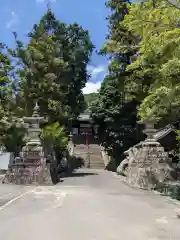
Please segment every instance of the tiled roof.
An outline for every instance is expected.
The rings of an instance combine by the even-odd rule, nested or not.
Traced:
[[[90,114],[91,113],[81,113],[79,116],[78,120],[82,121],[86,121],[91,119]]]
[[[154,138],[157,140],[161,139],[166,136],[171,132],[173,132],[171,131],[175,132],[175,128],[170,124],[168,125],[163,128],[159,130],[156,130],[158,131],[154,134]]]

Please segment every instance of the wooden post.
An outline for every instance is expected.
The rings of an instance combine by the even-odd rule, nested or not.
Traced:
[[[90,159],[89,146],[89,141],[88,132],[85,133],[85,138],[86,144],[88,151],[88,168],[90,168]]]

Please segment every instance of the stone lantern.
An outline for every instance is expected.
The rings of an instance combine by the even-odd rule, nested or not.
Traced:
[[[54,168],[51,172],[51,163],[47,163],[42,144],[40,138],[41,129],[40,128],[40,123],[46,122],[44,118],[40,116],[38,111],[39,109],[38,105],[36,104],[33,110],[33,113],[31,117],[23,117],[24,123],[28,130],[28,140],[25,146],[23,147],[19,157],[15,158],[15,163],[10,166],[4,179],[4,183],[27,184],[35,184],[54,183],[57,181],[57,177],[55,173]]]
[[[144,121],[145,129],[144,128],[143,133],[147,135],[147,137],[144,142],[142,142],[144,147],[144,145],[148,145],[147,146],[149,145],[160,146],[160,143],[158,142],[157,141],[154,137],[154,135],[156,132],[157,131],[154,126],[155,124],[155,120],[151,119],[146,120]]]
[[[41,145],[40,135],[41,131],[40,127],[40,123],[45,123],[46,121],[44,117],[40,117],[39,112],[39,108],[37,102],[34,108],[32,116],[30,117],[25,117],[23,118],[25,125],[26,126],[28,130],[28,134],[29,140],[26,144],[27,145]]]
[[[155,121],[151,120],[144,121],[145,126],[145,130],[143,131],[147,136],[146,140],[139,143],[137,147],[135,145],[132,149],[133,154],[130,158],[129,163],[129,168],[127,176],[129,184],[134,187],[146,189],[151,189],[156,187],[160,184],[173,179],[173,173],[174,171],[171,165],[171,160],[168,155],[168,153],[164,151],[164,148],[160,144],[154,137],[156,130],[154,127]]]

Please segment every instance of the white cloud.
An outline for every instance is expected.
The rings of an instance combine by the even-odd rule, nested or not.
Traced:
[[[96,78],[99,74],[106,71],[106,67],[102,65],[96,66],[88,65],[87,67],[87,71],[90,73],[92,78]]]
[[[86,85],[87,86],[83,89],[83,93],[86,94],[87,94],[91,93],[96,92],[100,89],[101,85],[102,82],[104,78],[107,73],[107,67],[103,65],[94,66],[92,65],[88,65],[87,68],[88,73],[91,75],[91,79],[90,80]]]
[[[85,85],[87,86],[83,89],[83,93],[85,94],[87,94],[91,93],[96,92],[100,89],[101,85],[101,81],[100,81],[96,83],[93,83],[89,82]]]
[[[18,23],[18,17],[16,13],[14,12],[12,12],[11,15],[11,19],[7,22],[6,27],[9,28],[13,25]]]

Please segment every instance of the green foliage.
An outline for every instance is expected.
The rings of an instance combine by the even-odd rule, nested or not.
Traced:
[[[46,116],[50,123],[56,122],[45,129],[43,134],[49,134],[47,138],[53,142],[54,146],[61,147],[65,147],[67,143],[67,136],[63,135],[63,131],[57,122],[67,123],[67,119],[80,113],[84,108],[85,103],[82,91],[89,78],[86,68],[91,56],[94,47],[90,40],[89,33],[76,23],[68,25],[57,20],[52,11],[48,9],[38,24],[34,24],[32,31],[28,34],[29,40],[28,44],[26,45],[19,41],[16,33],[14,33],[15,41],[16,45],[15,49],[9,49],[0,43],[0,145],[6,146],[6,149],[13,149],[15,145],[20,146],[23,141],[22,132],[16,125],[24,115],[30,116],[36,101],[40,107],[40,115]]]
[[[177,107],[179,103],[179,72],[180,70],[179,66],[180,50],[179,45],[180,41],[179,34],[180,33],[179,26],[180,22],[179,9],[174,7],[167,1],[155,1],[153,2],[149,0],[142,3],[136,3],[129,5],[128,10],[129,13],[121,24],[128,29],[133,35],[138,36],[138,54],[135,60],[128,66],[127,70],[129,73],[129,77],[125,80],[129,86],[133,86],[132,90],[133,94],[138,101],[142,102],[139,109],[139,115],[141,121],[147,118],[151,118],[160,121],[164,120],[166,122],[173,121],[179,118],[179,112]]]
[[[93,48],[87,31],[77,24],[73,24],[67,25],[57,20],[51,10],[49,9],[41,19],[39,24],[34,25],[33,29],[29,34],[29,43],[26,47],[16,38],[16,42],[17,46],[14,53],[18,60],[19,67],[18,74],[20,77],[20,90],[17,97],[22,110],[23,108],[28,116],[31,113],[33,104],[35,99],[38,100],[40,107],[41,114],[46,115],[53,121],[55,121],[64,116],[77,115],[81,112],[84,107],[84,99],[82,91],[89,77],[86,70]]]
[[[13,90],[13,87],[14,85],[12,79],[13,81],[13,76],[12,72],[13,68],[11,65],[11,60],[10,55],[7,48],[4,44],[0,43],[0,129],[2,124],[5,124],[6,120],[10,114],[12,109],[13,98],[12,97],[14,88]]]
[[[61,150],[65,150],[67,146],[68,142],[68,136],[66,132],[65,131],[63,126],[61,126],[59,122],[54,122],[56,123],[53,123],[44,127],[42,130],[42,134],[41,135],[42,139],[46,142],[48,142],[52,143],[53,147],[56,149]]]
[[[25,138],[26,133],[26,129],[21,126],[16,126],[16,124],[12,124],[9,128],[6,129],[5,128],[3,132],[1,129],[1,133],[0,142],[3,147],[4,147],[7,152],[11,152],[18,153],[25,144],[26,139]]]
[[[180,150],[180,130],[178,130],[180,129],[176,130],[177,135],[176,139],[178,142],[178,147]],[[178,152],[179,156],[179,162],[180,160],[180,151]]]
[[[16,88],[16,82],[14,78],[14,68],[12,64],[12,58],[10,50],[4,44],[0,43],[0,146],[4,147],[6,151],[17,151],[19,147],[23,144],[24,130],[23,128],[17,128],[15,124],[19,121],[18,120],[16,113],[16,105],[14,97],[14,95]]]
[[[63,159],[64,153],[66,153],[67,152],[68,136],[64,129],[64,127],[58,122],[54,122],[54,123],[44,126],[41,133],[41,138],[44,144],[46,150],[48,154],[53,154],[58,164],[61,164]]]
[[[98,96],[98,93],[91,93],[89,94],[84,94],[85,102],[85,111],[88,112],[90,111],[90,107],[93,101],[95,101]]]
[[[117,160],[117,165],[119,164],[122,152],[136,142],[136,136],[135,132],[136,122],[136,102],[131,99],[129,94],[125,92],[125,80],[127,76],[126,69],[129,63],[130,57],[134,51],[131,45],[135,44],[135,39],[129,31],[121,23],[127,13],[127,7],[130,1],[116,0],[109,0],[106,4],[110,10],[110,14],[108,17],[109,29],[109,33],[107,37],[107,40],[100,53],[107,54],[110,56],[109,72],[102,84],[96,99],[92,102],[91,107],[92,116],[95,122],[99,123],[102,143],[113,157]]]
[[[141,104],[139,109],[139,113],[138,113],[141,120],[150,119],[154,119],[157,121],[163,120],[164,121],[166,120],[167,122],[174,121],[178,118],[180,114],[179,107],[178,107],[180,103],[180,86],[178,85],[172,88],[163,87],[157,88],[154,92],[150,94],[145,98]]]

